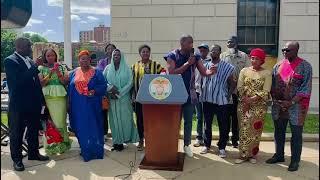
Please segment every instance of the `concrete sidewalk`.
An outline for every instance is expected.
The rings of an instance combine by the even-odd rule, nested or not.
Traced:
[[[300,180],[309,179],[307,180],[319,179],[319,146],[318,142],[305,142],[303,146],[302,159],[299,171],[295,172],[288,172],[287,167],[290,162],[290,147],[288,142],[286,145],[286,162],[274,165],[264,163],[265,160],[273,155],[274,151],[274,142],[261,142],[260,148],[261,150],[258,157],[258,164],[245,163],[240,165],[234,164],[234,160],[238,157],[238,150],[230,147],[227,148],[228,158],[222,159],[217,156],[216,140],[212,143],[214,146],[211,152],[205,155],[200,155],[201,148],[196,148],[192,147],[195,154],[193,158],[185,157],[184,170],[181,172],[159,171],[147,170],[141,170],[137,168],[143,156],[143,152],[136,152],[135,146],[131,145],[122,152],[110,152],[112,139],[108,141],[105,147],[106,151],[104,160],[95,160],[85,163],[79,155],[80,150],[76,139],[72,138],[74,141],[71,150],[63,155],[52,157],[52,161],[46,162],[28,161],[25,157],[24,162],[27,170],[23,172],[18,172],[12,171],[12,164],[8,147],[1,147],[1,178],[8,180],[67,180],[90,180],[117,179],[115,176],[128,173],[130,169],[129,162],[134,160],[136,155],[135,165],[132,172],[132,176],[128,179],[163,179],[200,180],[204,179],[227,180],[235,179],[240,180]],[[183,140],[180,140],[180,151],[182,151]],[[126,177],[122,176],[118,178]]]

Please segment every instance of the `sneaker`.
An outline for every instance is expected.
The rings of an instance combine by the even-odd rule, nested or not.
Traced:
[[[208,147],[204,147],[200,152],[200,154],[207,154],[209,150],[209,148]]]
[[[220,149],[222,150],[219,150],[219,157],[224,158],[226,158],[226,151],[224,149]]]
[[[250,163],[255,164],[257,163],[257,160],[254,158],[250,158],[249,161]]]
[[[246,161],[246,160],[238,158],[238,159],[235,160],[235,164],[240,164]]]
[[[202,140],[196,139],[196,142],[192,145],[195,147],[199,147],[204,145],[204,142]]]
[[[184,151],[188,157],[193,157],[193,153],[190,147],[191,146],[184,146]]]

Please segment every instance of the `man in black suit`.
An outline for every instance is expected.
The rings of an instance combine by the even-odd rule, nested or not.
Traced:
[[[40,118],[42,106],[44,105],[44,100],[38,75],[39,72],[36,66],[29,57],[32,52],[30,39],[24,38],[18,38],[15,42],[15,47],[16,51],[5,59],[4,64],[9,92],[9,111],[8,116],[9,120],[10,140],[10,145],[11,157],[13,161],[13,166],[16,171],[22,171],[25,169],[22,161],[22,144],[25,127],[27,127],[28,159],[31,160],[46,161],[50,159],[46,156],[39,155],[39,145],[38,134],[40,126]]]

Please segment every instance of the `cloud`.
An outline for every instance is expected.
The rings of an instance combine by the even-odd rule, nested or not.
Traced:
[[[48,29],[44,32],[42,34],[41,32],[42,36],[46,36],[50,34],[56,34],[56,32],[55,31],[51,29]]]
[[[81,24],[87,24],[87,21],[81,20],[83,21],[80,21]]]
[[[39,34],[39,33],[32,31],[25,31],[22,33],[29,33],[31,35],[35,34]]]
[[[87,14],[106,15],[110,15],[110,0],[71,0],[71,13],[82,14]],[[55,6],[62,7],[63,5],[63,0],[48,0],[48,6]]]
[[[41,24],[44,22],[41,20],[30,18],[26,26],[29,26],[30,27],[34,24]]]
[[[45,17],[47,15],[43,13],[44,14],[39,15],[42,17]]]
[[[87,19],[94,21],[98,20],[99,19],[93,16],[87,16]]]
[[[80,21],[81,20],[80,16],[75,14],[71,14],[71,20]]]

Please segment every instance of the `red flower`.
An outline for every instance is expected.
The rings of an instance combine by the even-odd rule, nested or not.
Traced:
[[[252,153],[254,156],[257,155],[258,151],[259,153],[259,147],[257,147],[259,146],[255,147],[252,149]]]
[[[45,135],[47,138],[47,142],[48,144],[57,143],[63,142],[63,138],[57,129],[56,129],[51,121],[47,121],[46,126],[46,130]]]
[[[259,120],[255,122],[254,123],[253,125],[254,129],[258,130],[261,129],[263,124],[261,120]]]

